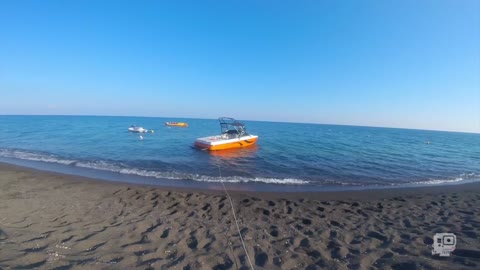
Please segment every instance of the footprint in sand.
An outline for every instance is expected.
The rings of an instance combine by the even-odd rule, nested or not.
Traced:
[[[302,219],[302,223],[305,225],[311,225],[312,223],[313,222],[309,219]]]
[[[367,235],[367,236],[377,239],[381,241],[386,241],[388,238],[384,235],[378,232],[374,231],[370,231]]]
[[[2,230],[0,228],[0,240],[4,240],[8,238],[6,233]]]
[[[224,263],[215,265],[212,269],[212,270],[216,270],[231,269],[231,268],[234,264],[231,259],[227,256],[225,256],[224,259]]]
[[[195,236],[191,236],[188,240],[187,238],[187,245],[191,250],[192,248],[192,250],[197,248],[198,242],[198,241]]]
[[[300,241],[299,246],[307,248],[310,247],[310,244],[308,239],[306,238],[304,238]]]
[[[334,220],[330,221],[330,224],[333,226],[339,227],[340,225],[340,223],[336,221],[332,221]]]
[[[257,247],[256,249],[255,247],[255,264],[258,266],[263,267],[266,263],[268,260],[268,256],[264,251]]]
[[[274,237],[278,237],[279,233],[277,228],[278,227],[273,225],[271,226],[270,227],[270,235]]]

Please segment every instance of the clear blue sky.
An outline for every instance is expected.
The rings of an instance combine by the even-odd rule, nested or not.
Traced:
[[[480,0],[366,1],[89,1],[4,1],[0,2],[0,114],[72,114],[168,116],[211,118],[226,115],[242,119],[363,125],[480,132]]]

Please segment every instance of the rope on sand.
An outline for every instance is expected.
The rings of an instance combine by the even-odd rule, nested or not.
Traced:
[[[249,263],[252,270],[255,270],[247,250],[246,247],[245,243],[240,230],[236,216],[233,204],[233,202],[225,186],[222,177],[220,164],[218,156],[217,158],[217,164],[219,172],[220,177],[220,181],[227,196],[229,200],[231,207],[234,219],[239,236],[242,243],[243,247],[244,250]]]

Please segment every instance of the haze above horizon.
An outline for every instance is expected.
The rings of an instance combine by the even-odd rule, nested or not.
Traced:
[[[280,2],[266,1],[145,1],[141,3],[130,1],[0,1],[0,114],[49,114],[169,116],[211,118],[226,115],[241,119],[441,130],[480,133],[480,1],[447,1],[284,1]]]

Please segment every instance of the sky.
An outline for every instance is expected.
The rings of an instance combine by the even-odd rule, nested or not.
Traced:
[[[238,119],[395,127],[473,132],[480,133],[480,1],[474,0],[413,0],[279,1],[268,0],[206,1],[48,1],[1,0],[0,5],[0,114],[45,114],[157,116],[211,118],[230,116]]]

